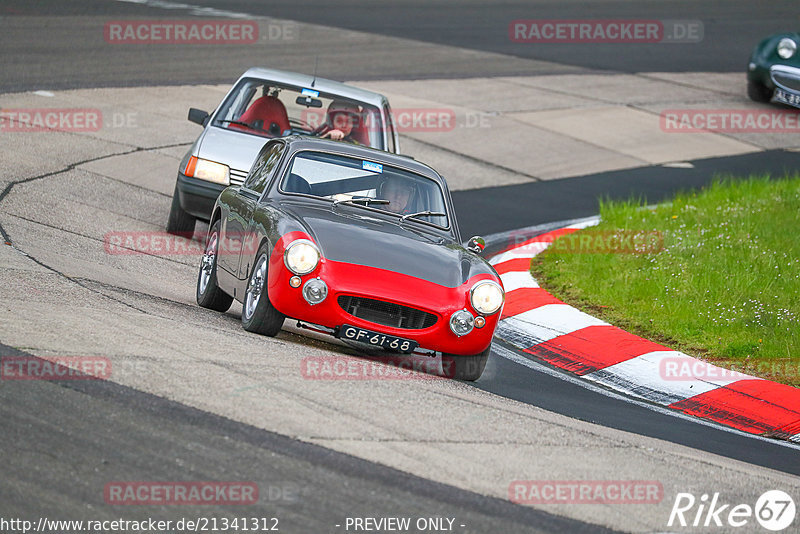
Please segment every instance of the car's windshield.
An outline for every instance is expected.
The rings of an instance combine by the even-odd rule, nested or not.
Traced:
[[[362,102],[358,102],[330,94],[326,94],[306,88],[293,87],[278,83],[255,79],[243,79],[224,101],[215,117],[214,126],[266,137],[279,137],[293,134],[310,135],[353,143],[384,150],[382,122],[379,109]],[[298,104],[298,97],[303,102]]]
[[[330,199],[338,203],[347,202],[354,203],[413,219],[431,223],[444,228],[449,227],[446,205],[442,189],[434,180],[415,173],[369,160],[313,151],[302,151],[295,155],[281,184],[281,190],[288,193],[302,193]]]

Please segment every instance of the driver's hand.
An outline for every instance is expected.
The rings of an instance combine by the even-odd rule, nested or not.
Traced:
[[[343,139],[344,137],[344,133],[340,130],[336,129],[332,129],[325,134],[320,137],[324,138],[327,137],[333,140],[334,140],[338,141]]]

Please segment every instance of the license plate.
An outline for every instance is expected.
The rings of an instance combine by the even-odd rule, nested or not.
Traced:
[[[372,331],[348,325],[343,325],[340,329],[337,336],[338,338],[363,343],[369,345],[385,348],[400,353],[409,353],[418,347],[418,342],[398,337]]]
[[[775,101],[794,106],[800,106],[800,95],[789,93],[780,89],[776,89],[773,98]]]

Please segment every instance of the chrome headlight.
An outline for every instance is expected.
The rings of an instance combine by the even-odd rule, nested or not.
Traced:
[[[792,57],[796,52],[797,48],[797,44],[793,39],[789,38],[784,38],[780,40],[777,46],[777,52],[779,56],[783,59],[788,59]]]
[[[226,186],[230,185],[229,167],[226,165],[192,156],[189,161],[186,168],[184,175],[211,182],[221,184]]]
[[[328,289],[326,283],[319,278],[314,278],[308,281],[307,281],[303,288],[302,293],[305,300],[312,306],[321,303],[328,296]]]
[[[474,316],[466,310],[458,310],[452,314],[449,322],[451,331],[455,334],[460,337],[470,333],[473,329],[474,325]]]
[[[320,258],[320,252],[316,245],[312,242],[306,239],[298,239],[289,244],[284,253],[284,262],[287,268],[293,273],[297,275],[304,275],[313,271],[318,265]]]
[[[484,315],[490,315],[496,313],[501,307],[504,301],[504,293],[502,288],[496,282],[489,280],[484,280],[475,284],[470,291],[470,301],[473,308],[478,312]]]

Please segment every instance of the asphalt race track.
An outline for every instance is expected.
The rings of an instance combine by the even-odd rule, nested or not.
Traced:
[[[196,101],[183,100],[184,91],[215,106],[222,88],[254,64],[311,73],[339,80],[362,80],[374,85],[406,80],[464,80],[464,87],[481,87],[478,80],[530,76],[599,76],[623,73],[742,75],[752,44],[799,21],[796,2],[700,1],[494,1],[300,2],[246,0],[33,2],[10,0],[0,3],[0,108],[22,107],[38,91],[53,92],[73,107],[106,104],[122,111],[148,108],[142,125],[99,135],[0,133],[0,154],[5,164],[0,181],[0,232],[7,243],[0,251],[0,356],[107,354],[118,369],[109,381],[0,381],[1,456],[0,517],[76,519],[223,517],[278,517],[281,532],[347,532],[347,518],[384,517],[453,518],[455,532],[670,532],[666,522],[677,492],[722,493],[729,503],[751,502],[768,489],[784,489],[800,503],[800,447],[759,438],[655,410],[605,391],[592,390],[532,361],[523,362],[498,343],[483,377],[474,384],[421,380],[353,384],[302,381],[295,362],[305,356],[353,355],[352,351],[290,328],[271,340],[243,332],[237,306],[226,314],[213,314],[194,305],[195,257],[110,257],[101,251],[104,232],[122,228],[162,229],[175,177],[149,172],[173,167],[200,129],[174,120]],[[678,165],[636,165],[548,179],[534,178],[535,169],[497,186],[490,172],[513,173],[515,169],[405,135],[402,146],[451,162],[461,154],[475,166],[480,185],[453,189],[462,235],[487,235],[597,214],[598,199],[641,197],[656,203],[681,190],[702,187],[719,174],[779,174],[800,170],[796,142],[731,155],[693,158]],[[262,17],[276,28],[299,24],[299,38],[253,46],[111,46],[101,38],[104,23],[114,20],[198,17]],[[509,21],[531,18],[701,20],[705,36],[700,44],[596,45],[564,44],[531,47],[508,40]],[[664,487],[664,499],[652,505],[516,505],[508,500],[508,483],[514,480],[658,480]],[[110,481],[255,481],[260,499],[252,506],[109,506],[102,490]],[[524,145],[508,151],[525,155]]]

